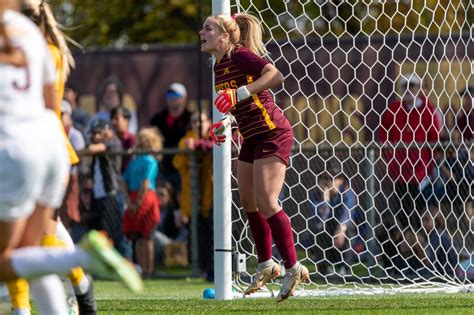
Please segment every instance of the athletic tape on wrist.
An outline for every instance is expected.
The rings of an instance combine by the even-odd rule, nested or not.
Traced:
[[[248,89],[247,86],[242,86],[238,88],[236,92],[237,92],[237,101],[239,101],[239,102],[248,98],[251,97],[251,94]]]

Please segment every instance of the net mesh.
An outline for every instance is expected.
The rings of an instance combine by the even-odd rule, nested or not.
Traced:
[[[473,277],[472,254],[474,245],[472,230],[473,205],[472,92],[462,90],[474,83],[472,30],[473,8],[469,1],[256,1],[232,1],[232,13],[249,12],[260,18],[265,31],[264,41],[270,53],[268,57],[286,77],[282,87],[273,90],[277,102],[293,125],[294,147],[280,201],[292,222],[298,257],[310,270],[312,283],[329,288],[371,288],[369,292],[391,289],[414,289],[441,286],[469,287]],[[234,175],[232,192],[233,208],[232,236],[235,251],[246,254],[247,271],[240,274],[239,281],[248,282],[257,265],[256,250],[244,212],[240,205],[236,179]],[[421,80],[420,96],[411,100],[412,107],[391,107],[392,102],[411,95],[406,90]],[[420,113],[413,123],[412,109]],[[281,260],[274,246],[274,259]],[[233,157],[235,167],[237,156],[236,152]]]

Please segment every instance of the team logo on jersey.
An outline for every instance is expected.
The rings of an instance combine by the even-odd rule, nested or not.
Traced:
[[[231,73],[230,72],[228,67],[227,67],[225,68],[224,69],[224,75],[227,74]]]

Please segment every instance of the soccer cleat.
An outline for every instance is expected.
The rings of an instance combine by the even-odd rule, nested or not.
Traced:
[[[78,303],[79,315],[95,315],[97,312],[97,307],[95,297],[94,298],[93,280],[91,276],[87,275],[87,276],[89,280],[89,287],[86,293],[85,293],[81,295],[76,295],[77,303]]]
[[[279,264],[274,262],[269,266],[258,269],[251,283],[244,293],[247,295],[251,294],[257,291],[267,283],[272,280],[276,279],[280,275],[281,271]]]
[[[120,255],[112,246],[109,240],[102,234],[94,230],[92,230],[83,237],[80,242],[80,247],[91,255],[92,261],[90,271],[106,278],[118,279],[133,292],[137,293],[143,291],[143,281],[133,265]]]
[[[286,270],[286,274],[280,291],[276,299],[277,302],[280,302],[286,299],[293,294],[295,290],[300,283],[309,281],[309,273],[308,269],[304,266],[302,264],[298,263],[297,271],[293,272]]]

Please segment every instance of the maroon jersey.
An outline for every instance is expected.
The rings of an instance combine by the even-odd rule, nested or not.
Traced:
[[[291,125],[284,115],[280,108],[276,105],[271,94],[267,89],[257,94],[254,94],[249,98],[238,103],[230,109],[230,113],[234,115],[240,132],[245,139],[251,139],[257,135],[267,133],[271,131],[276,132],[291,129]],[[262,70],[269,62],[263,58],[253,53],[248,49],[244,47],[237,47],[229,58],[227,54],[220,62],[216,62],[214,67],[215,79],[215,91],[231,88],[236,89],[242,86],[247,85],[258,79],[261,75]]]

